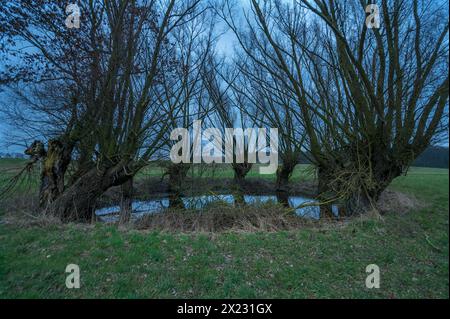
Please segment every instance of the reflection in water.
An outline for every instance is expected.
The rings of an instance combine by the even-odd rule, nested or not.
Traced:
[[[280,203],[287,207],[295,208],[305,203],[314,202],[314,199],[300,196],[290,196],[285,192],[280,192],[275,195],[244,195],[240,196],[232,195],[208,195],[187,197],[171,196],[159,199],[154,199],[146,201],[134,201],[132,205],[133,214],[131,218],[137,218],[143,215],[162,212],[166,208],[173,207],[191,209],[201,209],[213,203],[221,202],[232,205],[241,204],[258,205],[271,202],[274,203]],[[120,210],[120,206],[113,206],[96,210],[96,215],[100,217],[102,221],[115,221]],[[310,206],[296,209],[296,214],[300,216],[316,219],[320,218],[320,206]],[[332,212],[334,216],[338,216],[339,212],[337,206],[333,205]]]
[[[186,209],[201,209],[211,204],[221,202],[228,204],[235,204],[235,200],[233,195],[205,195],[201,196],[185,197],[182,198],[184,205]]]

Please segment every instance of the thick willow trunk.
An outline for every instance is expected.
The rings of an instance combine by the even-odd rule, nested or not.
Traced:
[[[319,166],[318,171],[318,199],[321,204],[320,207],[320,218],[330,219],[333,217],[332,210],[332,204],[328,203],[330,199],[333,195],[330,189],[331,176],[329,173],[329,171]]]
[[[41,163],[40,181],[39,192],[39,205],[42,210],[44,210],[64,192],[65,184],[65,174],[70,163],[73,149],[73,145],[60,141],[62,140],[54,139],[48,142],[48,150],[45,150],[44,144],[39,141],[35,141],[25,152],[25,154],[29,155],[36,161],[40,161]]]
[[[77,221],[88,222],[94,219],[94,209],[98,198],[107,190],[113,186],[118,186],[127,181],[130,177],[127,172],[131,171],[124,163],[113,167],[100,169],[94,168],[79,178],[74,184],[69,187],[53,202],[48,206],[48,211],[56,216],[60,217],[64,221]]]
[[[243,206],[245,205],[244,190],[244,186],[245,178],[248,173],[251,169],[252,167],[252,163],[249,163],[246,162],[242,163],[233,163],[232,166],[234,173],[234,184],[235,182],[234,196],[236,205]]]
[[[276,185],[277,191],[285,191],[287,188],[287,186],[297,163],[296,161],[284,161],[282,165],[278,167],[277,171],[276,172],[277,179],[276,180]]]
[[[129,180],[122,184],[121,187],[121,192],[120,213],[119,222],[120,224],[124,224],[128,223],[131,217],[132,212],[133,190],[133,178],[129,178]]]
[[[189,164],[182,163],[176,164],[171,163],[166,169],[166,173],[165,174],[169,176],[169,183],[168,187],[169,197],[169,208],[184,209],[184,204],[182,198],[182,187],[185,180],[188,172],[190,168]]]
[[[328,202],[330,198],[329,181],[327,177],[326,176],[324,171],[319,169],[319,173],[318,175],[319,179],[319,183],[317,189],[318,195],[318,199],[321,204],[320,205],[320,218],[329,219],[333,218],[333,213],[332,206]]]
[[[236,184],[240,187],[242,186],[245,180],[245,178],[251,169],[252,167],[252,163],[248,163],[246,162],[244,163],[236,163],[232,164],[232,166],[234,173],[234,180]]]
[[[403,172],[402,167],[397,165],[394,163],[390,163],[386,161],[372,163],[372,182],[368,185],[362,185],[359,191],[352,193],[347,200],[347,205],[345,206],[345,210],[348,215],[362,214],[374,208],[381,195],[396,177],[400,176]]]
[[[356,179],[351,181],[345,180],[339,180],[335,177],[339,174],[339,168],[327,169],[319,168],[318,173],[318,199],[323,202],[328,202],[321,206],[321,215],[328,218],[332,216],[332,203],[327,203],[337,195],[337,192],[342,192],[339,201],[340,206],[339,215],[351,216],[359,214],[363,214],[373,209],[381,194],[395,178],[401,175],[403,171],[402,166],[396,164],[383,157],[376,156],[372,159],[370,168],[365,168],[364,178]]]
[[[289,206],[289,193],[285,191],[277,191],[276,193],[277,201],[278,203],[283,205],[284,207],[288,208]]]
[[[182,196],[180,192],[171,192],[168,197],[169,199],[169,208],[178,209],[183,209],[185,208],[184,203],[182,199]]]
[[[245,200],[245,196],[242,190],[238,189],[233,195],[235,202],[236,205],[239,206],[244,206],[246,205]]]
[[[169,176],[169,192],[177,193],[180,192],[184,181],[185,181],[187,174],[190,168],[190,164],[181,163],[179,164],[171,164],[167,167],[166,172],[165,174]]]

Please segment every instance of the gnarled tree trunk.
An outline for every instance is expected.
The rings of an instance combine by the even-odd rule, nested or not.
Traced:
[[[243,188],[244,186],[245,178],[248,173],[251,169],[253,164],[251,163],[246,162],[242,163],[233,163],[232,166],[234,173],[235,191],[234,195],[235,201],[236,204],[241,206],[245,205],[244,192]]]
[[[191,164],[181,163],[176,164],[172,163],[166,168],[165,174],[169,176],[169,183],[168,187],[169,197],[169,208],[179,208],[184,209],[184,204],[181,197],[182,195],[182,189],[183,183],[191,166],[189,165]]]
[[[165,174],[169,176],[169,192],[180,192],[184,181],[190,168],[190,164],[183,163],[175,164],[171,163],[166,169],[166,170]]]
[[[289,193],[285,191],[277,191],[276,194],[277,202],[287,208],[289,207]]]
[[[332,205],[328,202],[332,196],[330,188],[331,177],[329,171],[322,167],[318,167],[317,171],[318,183],[318,199],[321,203],[320,208],[320,218],[330,219],[333,217],[332,210]]]
[[[276,185],[277,191],[286,191],[287,186],[289,182],[289,180],[297,164],[297,161],[293,160],[284,160],[281,166],[279,166],[276,172]]]
[[[44,144],[39,141],[35,141],[25,152],[25,154],[29,155],[36,161],[41,161],[40,183],[39,190],[39,205],[42,210],[44,210],[64,192],[65,184],[65,174],[70,163],[73,149],[73,145],[65,142],[59,139],[53,139],[48,142],[48,150],[45,150]]]
[[[77,221],[90,222],[94,217],[94,209],[98,198],[107,190],[113,186],[118,186],[124,183],[131,177],[128,172],[132,171],[126,164],[121,163],[112,167],[104,168],[94,168],[79,178],[74,184],[69,187],[54,201],[48,207],[49,212],[59,217],[64,221]]]
[[[133,190],[133,178],[129,178],[128,180],[121,185],[121,192],[120,213],[119,222],[120,224],[124,224],[128,223],[131,217],[132,212]]]
[[[243,184],[246,176],[248,174],[251,169],[253,164],[251,163],[243,162],[245,163],[233,163],[232,166],[234,173],[234,180],[239,187],[242,187]]]
[[[332,167],[318,167],[318,174],[319,183],[318,187],[319,200],[325,201],[329,201],[335,197],[341,206],[340,213],[349,216],[358,214],[362,214],[372,209],[382,193],[396,177],[400,176],[413,160],[412,152],[406,148],[402,151],[403,155],[394,152],[394,150],[374,144],[370,147],[346,147],[344,151],[335,156],[336,161]],[[331,216],[331,205],[323,205],[322,210],[325,216]]]

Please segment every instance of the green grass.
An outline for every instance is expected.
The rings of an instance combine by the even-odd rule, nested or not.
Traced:
[[[214,168],[210,166],[206,166],[203,164],[195,164],[188,172],[188,177],[220,178],[234,178],[234,173],[229,165],[219,165]],[[304,164],[298,164],[291,178],[292,181],[299,181],[309,179],[313,177],[313,173],[310,165]],[[163,168],[152,163],[138,174],[138,178],[151,177],[161,177],[164,171]],[[275,173],[262,175],[259,172],[260,164],[255,164],[245,178],[262,178],[272,180],[276,179]]]
[[[188,172],[188,177],[220,178],[234,178],[234,173],[229,165],[218,165],[214,168],[204,164],[194,164]],[[0,159],[0,186],[3,180],[7,179],[4,177],[11,177],[23,167],[27,161],[20,159]],[[152,163],[140,171],[137,175],[137,179],[148,178],[160,178],[164,172],[164,168],[155,163]],[[313,172],[311,166],[306,164],[298,164],[290,180],[295,182],[310,179],[313,177]],[[255,164],[245,178],[262,178],[272,180],[276,179],[275,173],[273,174],[260,175],[259,170],[260,164]],[[35,165],[34,177],[37,177],[37,165]]]
[[[391,188],[414,194],[429,205],[425,208],[402,215],[392,212],[380,220],[367,218],[354,220],[346,226],[312,227],[290,232],[266,233],[179,234],[130,231],[120,231],[116,227],[98,224],[91,226],[69,225],[22,229],[13,225],[0,224],[0,298],[192,298],[448,298],[449,291],[448,244],[448,211],[449,179],[448,170],[413,168],[408,175],[395,180]],[[65,286],[65,266],[71,263],[79,264],[81,271],[81,289],[68,290]],[[365,286],[365,267],[369,264],[378,264],[381,272],[381,288],[369,290]],[[297,176],[304,176],[301,169]]]

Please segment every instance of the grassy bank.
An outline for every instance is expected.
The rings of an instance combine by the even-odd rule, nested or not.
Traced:
[[[391,188],[413,194],[422,201],[428,203],[426,207],[404,214],[393,212],[380,219],[372,218],[356,219],[345,225],[333,224],[316,227],[306,227],[295,231],[270,233],[174,234],[128,230],[119,230],[115,227],[100,224],[85,226],[71,225],[23,228],[9,224],[0,223],[0,298],[69,298],[73,297],[166,298],[438,298],[448,298],[449,289],[448,252],[448,170],[426,169],[411,169],[409,174],[394,181]],[[81,289],[68,290],[65,286],[65,266],[70,263],[79,264],[81,271]],[[381,272],[381,288],[370,290],[365,287],[365,267],[369,264],[378,264]]]

